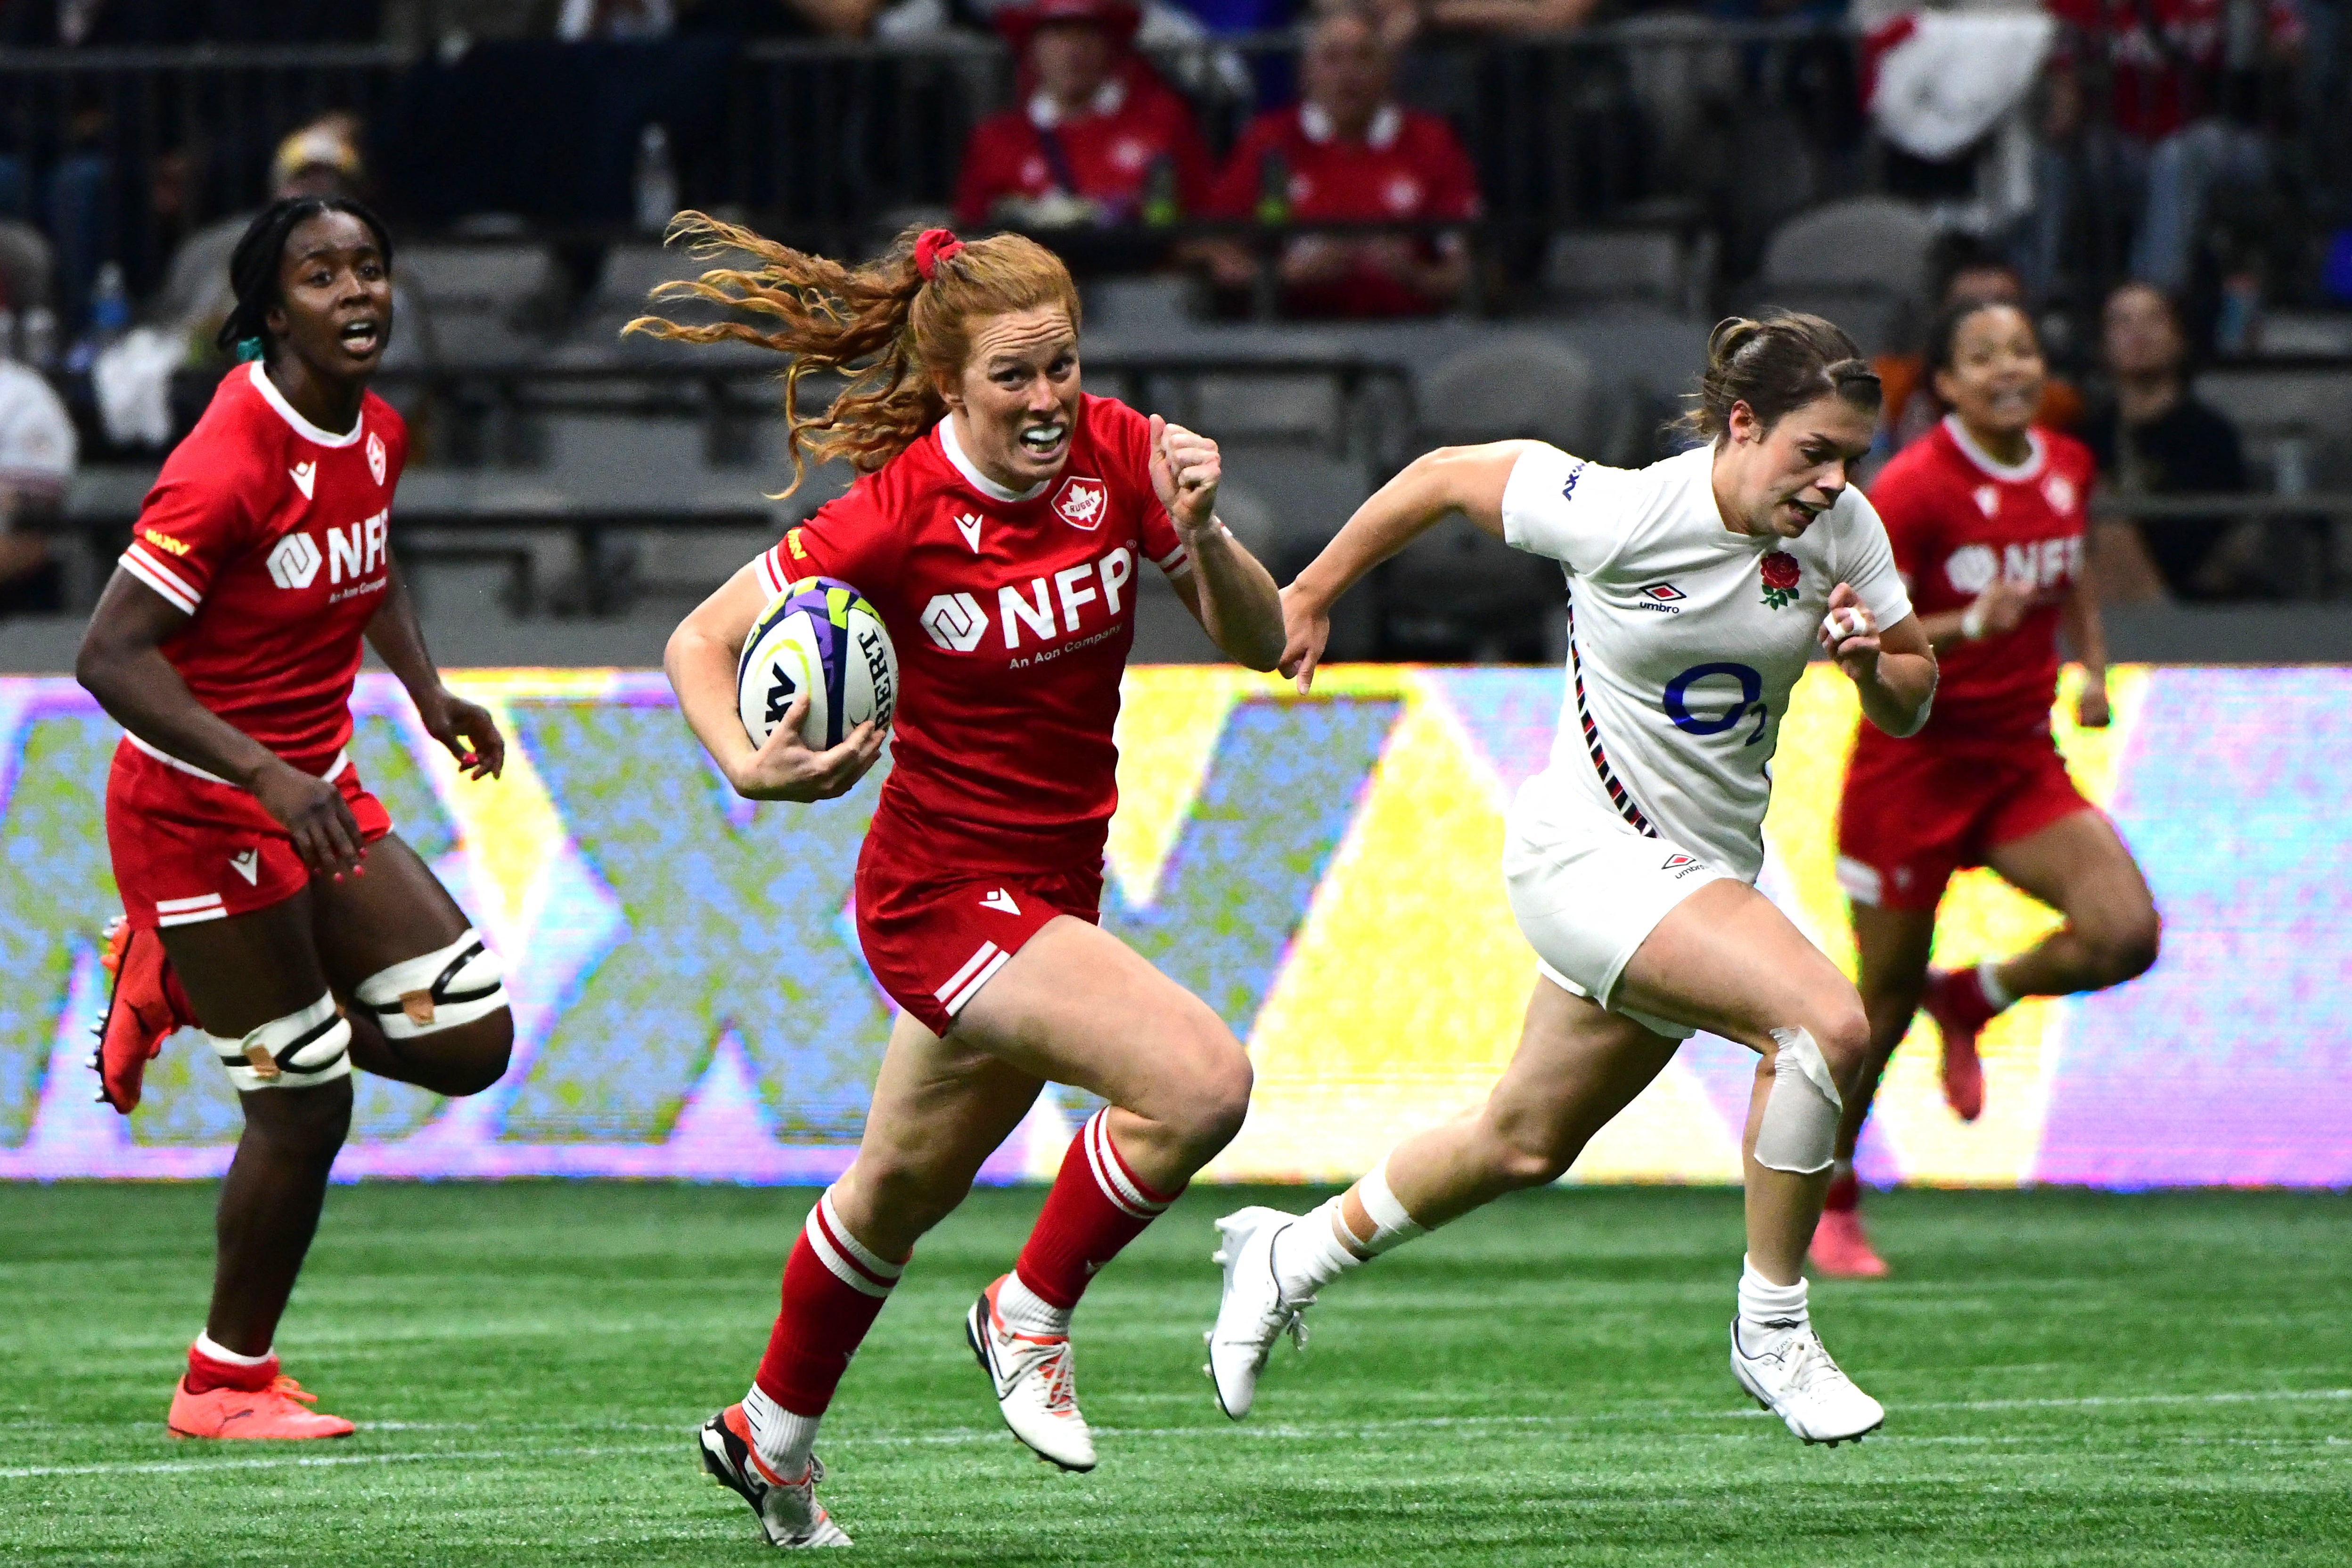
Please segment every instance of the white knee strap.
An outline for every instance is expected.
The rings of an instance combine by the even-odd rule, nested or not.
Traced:
[[[1782,1028],[1770,1031],[1777,1045],[1773,1080],[1759,1125],[1754,1153],[1759,1165],[1790,1173],[1810,1174],[1827,1169],[1833,1163],[1835,1141],[1843,1103],[1824,1058],[1809,1032],[1801,1028]]]
[[[264,1024],[239,1039],[206,1035],[238,1092],[310,1088],[350,1074],[348,1052],[352,1030],[329,994],[324,994],[301,1011]]]
[[[411,1039],[472,1022],[508,1005],[502,984],[502,965],[471,928],[444,949],[389,966],[361,983],[353,993],[356,1002],[374,1016],[388,1038]]]

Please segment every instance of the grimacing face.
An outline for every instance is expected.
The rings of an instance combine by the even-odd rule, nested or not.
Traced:
[[[2039,410],[2047,371],[2032,326],[2021,310],[2011,306],[1996,306],[1972,312],[1959,322],[1953,338],[1951,367],[1937,372],[1935,390],[1938,398],[1958,415],[1963,425],[1977,435],[2014,436],[2028,430]]]
[[[1744,401],[1733,405],[1727,429],[1715,450],[1716,491],[1728,526],[1754,536],[1800,537],[1845,491],[1850,466],[1869,452],[1875,430],[1875,415],[1830,393],[1789,412],[1767,427]]]
[[[1082,396],[1076,331],[1066,310],[1056,303],[992,316],[975,324],[966,362],[955,384],[940,387],[946,403],[963,416],[963,428],[970,437],[968,456],[987,475],[1012,489],[1024,489],[1058,475],[1067,461]]]

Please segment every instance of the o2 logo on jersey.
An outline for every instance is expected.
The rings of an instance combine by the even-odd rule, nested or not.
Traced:
[[[305,532],[293,532],[283,537],[265,559],[272,581],[281,589],[297,590],[308,587],[316,578],[323,563],[323,558],[315,542]]]
[[[1066,480],[1054,503],[1054,508],[1066,522],[1083,531],[1093,531],[1099,528],[1108,510],[1108,488],[1100,479],[1074,477]]]
[[[1749,666],[1730,662],[1710,662],[1687,668],[1667,683],[1662,696],[1662,710],[1679,731],[1696,737],[1712,737],[1734,729],[1753,712],[1757,727],[1742,744],[1754,745],[1761,740],[1769,713],[1762,700],[1763,681],[1760,673]],[[1718,691],[1694,692],[1693,688],[1706,681],[1729,679],[1738,682],[1738,697],[1719,713],[1710,715],[1693,711],[1693,698],[1704,702],[1730,694]]]
[[[380,487],[384,484],[387,471],[387,451],[379,434],[371,431],[366,438],[365,450],[368,466],[376,484]]]
[[[971,652],[986,634],[991,624],[975,596],[968,593],[935,595],[922,611],[919,621],[937,646],[959,653]]]

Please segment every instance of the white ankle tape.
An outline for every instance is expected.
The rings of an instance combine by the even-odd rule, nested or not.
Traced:
[[[477,1020],[507,1005],[499,959],[487,949],[476,931],[469,928],[460,938],[441,950],[392,965],[362,982],[353,993],[355,1000],[375,1018],[387,1037],[397,1040],[429,1035]]]
[[[325,994],[299,1012],[266,1023],[241,1038],[206,1036],[237,1091],[310,1088],[349,1074],[350,1026],[329,994]]]
[[[1759,1128],[1754,1154],[1759,1165],[1790,1173],[1811,1174],[1828,1169],[1834,1162],[1835,1138],[1843,1104],[1826,1062],[1810,1033],[1801,1027],[1771,1030],[1777,1047],[1773,1080]]]
[[[1359,1197],[1375,1229],[1370,1238],[1359,1238],[1363,1255],[1373,1258],[1423,1233],[1424,1227],[1414,1220],[1391,1189],[1386,1172],[1386,1157],[1356,1185]]]

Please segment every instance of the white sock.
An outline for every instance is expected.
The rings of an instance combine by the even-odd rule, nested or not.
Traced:
[[[1070,1331],[1071,1310],[1056,1307],[1041,1298],[1022,1280],[1016,1269],[1006,1276],[997,1293],[996,1310],[1009,1328],[1024,1334],[1045,1337],[1066,1336]]]
[[[1977,976],[1984,999],[1996,1012],[2005,1010],[2019,999],[1999,982],[1998,975],[2000,961],[1989,959],[1977,965]]]
[[[1809,1324],[1808,1283],[1801,1276],[1794,1284],[1783,1286],[1766,1280],[1745,1258],[1738,1293],[1739,1321],[1745,1342],[1753,1350],[1759,1342]]]
[[[269,1361],[274,1356],[274,1350],[266,1351],[258,1355],[246,1355],[229,1350],[212,1340],[207,1332],[201,1332],[194,1343],[195,1350],[206,1358],[227,1364],[247,1367],[258,1366]]]
[[[1284,1300],[1296,1304],[1312,1300],[1319,1290],[1347,1270],[1360,1267],[1366,1259],[1341,1239],[1343,1194],[1317,1207],[1276,1234],[1271,1247],[1271,1262]]]
[[[795,1482],[808,1472],[820,1416],[800,1415],[785,1410],[755,1384],[741,1403],[752,1435],[753,1446],[762,1462],[778,1477],[787,1482]]]

